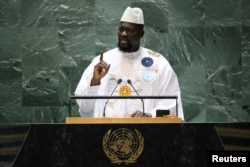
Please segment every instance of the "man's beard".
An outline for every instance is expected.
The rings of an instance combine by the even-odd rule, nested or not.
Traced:
[[[129,43],[126,47],[122,47],[120,44],[120,42],[119,40],[117,45],[120,50],[124,52],[130,52],[132,48],[132,45]]]

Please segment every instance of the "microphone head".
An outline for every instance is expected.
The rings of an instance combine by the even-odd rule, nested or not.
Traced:
[[[122,81],[122,79],[118,79],[117,82],[117,84],[120,84]]]
[[[131,85],[132,83],[130,79],[129,80],[128,78],[127,83]]]

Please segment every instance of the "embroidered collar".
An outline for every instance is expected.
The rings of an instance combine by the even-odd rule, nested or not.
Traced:
[[[140,54],[141,50],[141,46],[137,51],[133,52],[126,52],[120,51],[122,55],[123,56],[127,58],[132,59],[137,58]]]

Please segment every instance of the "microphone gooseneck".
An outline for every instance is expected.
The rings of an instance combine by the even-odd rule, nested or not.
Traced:
[[[134,87],[131,80],[129,79],[128,78],[127,82],[130,86],[131,84],[131,86],[137,95],[140,96],[136,89]],[[141,98],[143,110],[143,118],[145,115],[144,102],[143,98]]]
[[[116,83],[116,85],[113,90],[111,94],[110,95],[111,97],[118,86],[122,81],[122,79],[118,79]],[[105,117],[105,112],[107,104],[109,100],[108,98],[107,100],[104,107],[103,113],[103,117]]]

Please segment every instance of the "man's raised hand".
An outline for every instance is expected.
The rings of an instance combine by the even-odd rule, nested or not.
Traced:
[[[110,68],[110,64],[106,63],[103,59],[103,53],[101,50],[100,59],[99,63],[97,63],[94,67],[93,76],[91,80],[91,86],[98,85],[101,83],[101,79],[107,74]]]

